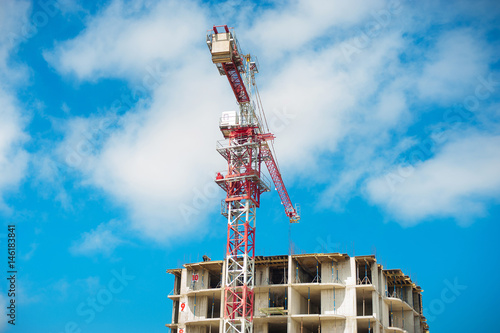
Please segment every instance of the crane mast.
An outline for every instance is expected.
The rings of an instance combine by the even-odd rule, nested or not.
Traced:
[[[227,218],[228,238],[227,236],[224,281],[224,333],[253,333],[253,328],[255,253],[255,232],[256,210],[260,205],[260,194],[270,191],[270,183],[261,171],[261,162],[265,163],[284,206],[286,214],[292,223],[298,222],[300,218],[298,211],[292,204],[285,187],[278,166],[269,145],[275,137],[266,128],[262,120],[256,114],[252,96],[252,89],[255,85],[255,75],[258,71],[257,62],[253,60],[251,55],[242,53],[233,31],[225,26],[214,26],[207,35],[207,44],[211,52],[213,63],[217,66],[219,74],[227,77],[239,106],[239,111],[224,111],[218,125],[225,139],[217,142],[217,150],[226,160],[228,164],[227,171],[217,173],[215,182],[227,193],[221,207],[221,214]]]

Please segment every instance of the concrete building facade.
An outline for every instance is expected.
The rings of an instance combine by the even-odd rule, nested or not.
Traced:
[[[378,263],[374,255],[350,257],[346,254],[331,253],[327,254],[309,254],[255,257],[254,333],[314,333],[318,332],[351,333],[355,332],[368,333],[424,333],[428,332],[428,326],[422,312],[422,289],[399,269],[385,269]],[[175,276],[174,288],[168,297],[173,301],[172,322],[166,325],[175,333],[222,333],[224,304],[224,287],[223,282],[224,260],[185,264],[183,268],[166,270]]]

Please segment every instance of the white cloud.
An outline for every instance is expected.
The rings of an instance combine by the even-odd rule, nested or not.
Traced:
[[[138,2],[127,8],[121,1],[115,1],[88,21],[87,27],[74,39],[56,44],[55,50],[45,52],[45,58],[63,75],[75,75],[78,79],[93,81],[103,77],[125,78],[133,85],[143,85],[148,77],[140,77],[152,63],[158,63],[169,75],[146,87],[152,98],[119,116],[94,116],[70,119],[65,126],[65,138],[58,148],[59,157],[83,175],[83,184],[103,190],[114,203],[128,210],[132,228],[143,235],[160,241],[189,236],[195,229],[197,237],[204,234],[208,215],[215,211],[223,194],[216,191],[210,171],[224,169],[225,161],[215,153],[215,141],[221,138],[217,128],[217,118],[221,111],[236,108],[227,80],[218,76],[204,43],[204,33],[209,25],[206,11],[193,2]],[[286,180],[292,174],[306,180],[326,184],[325,203],[351,196],[364,178],[380,173],[387,157],[379,152],[399,150],[396,140],[407,141],[404,133],[421,112],[410,113],[410,103],[416,101],[426,103],[440,88],[448,99],[457,96],[446,87],[453,82],[453,68],[461,67],[460,80],[467,80],[484,68],[481,61],[489,61],[474,53],[482,42],[474,42],[475,32],[470,29],[459,35],[446,33],[437,39],[444,44],[435,50],[428,61],[403,62],[400,57],[404,49],[411,55],[420,52],[405,35],[418,34],[426,31],[409,7],[404,7],[377,33],[360,45],[356,44],[366,31],[366,27],[380,19],[381,12],[390,8],[389,2],[359,2],[357,7],[339,2],[314,2],[297,1],[285,8],[257,11],[260,16],[249,29],[237,32],[244,47],[254,44],[263,66],[258,77],[264,105],[277,138],[276,148]],[[100,248],[91,240],[111,235],[103,228],[86,234],[80,245],[88,238],[89,249]],[[463,51],[454,64],[448,62],[459,42],[469,43],[470,51]],[[343,160],[344,169],[334,178],[329,170],[336,160]],[[354,53],[346,57],[345,43],[355,46]],[[332,26],[352,31],[331,35]],[[420,91],[415,88],[415,78],[420,78]],[[425,80],[434,85],[432,89],[426,86]],[[113,125],[104,125],[111,117]]]
[[[464,29],[459,29],[443,33],[435,42],[435,48],[427,53],[428,62],[423,69],[422,75],[417,84],[421,98],[428,98],[442,102],[448,103],[459,98],[464,98],[473,88],[477,83],[477,77],[487,72],[489,62],[492,56],[491,51],[478,37],[478,32],[469,28]]]
[[[462,137],[456,138],[444,146],[441,151],[432,158],[413,167],[403,166],[397,166],[389,173],[369,180],[367,184],[367,192],[370,199],[375,203],[383,207],[404,224],[411,224],[428,218],[443,217],[452,217],[466,222],[471,218],[486,214],[487,201],[492,199],[496,201],[500,199],[500,157],[500,136],[496,135],[476,134],[469,134],[463,133]]]
[[[22,147],[24,143],[28,140],[28,136],[24,132],[25,121],[22,117],[14,99],[9,95],[5,93],[0,89],[0,115],[1,122],[0,123],[0,210],[9,210],[4,201],[5,196],[7,192],[16,189],[20,182],[24,178],[27,168],[29,155]]]
[[[109,256],[115,249],[117,247],[126,242],[116,235],[120,223],[116,221],[109,221],[111,222],[99,224],[96,229],[83,233],[81,239],[73,243],[70,249],[70,253],[77,255],[85,255],[89,256],[97,254],[102,254]]]
[[[140,76],[147,65],[155,61],[168,62],[171,67],[183,63],[187,51],[202,39],[198,38],[192,31],[205,31],[204,18],[201,11],[190,1],[147,1],[125,2],[116,0],[88,22],[87,28],[80,35],[73,39],[59,44],[53,52],[44,52],[45,58],[60,72],[66,74],[75,74],[79,79],[90,80],[95,80],[101,77],[128,77],[132,75]]]
[[[357,24],[364,24],[366,20],[374,20],[370,13],[377,13],[386,9],[387,4],[383,0],[371,1],[358,0],[349,2],[341,1],[314,1],[301,0],[288,2],[283,6],[278,5],[275,9],[265,11],[248,32],[244,32],[244,36],[255,44],[260,46],[261,56],[276,57],[287,51],[297,52],[297,49],[303,48],[307,43],[319,37],[325,37],[325,33],[330,33],[330,39],[336,36],[328,29],[336,26],[345,29]]]
[[[224,169],[224,160],[215,153],[214,142],[221,138],[217,128],[217,118],[221,110],[235,108],[226,78],[219,77],[210,62],[201,64],[190,60],[197,58],[209,58],[208,51],[203,48],[191,50],[192,57],[187,58],[184,67],[170,73],[168,80],[154,90],[153,99],[147,109],[139,107],[133,112],[117,119],[119,129],[110,129],[97,143],[92,138],[99,128],[103,118],[91,116],[87,119],[75,118],[68,124],[66,139],[59,149],[61,157],[84,173],[86,183],[103,189],[117,202],[129,210],[134,228],[155,239],[184,235],[199,227],[208,214],[218,208],[218,201],[223,195],[214,184],[210,172]],[[277,142],[278,156],[287,170],[289,165],[307,168],[318,153],[335,151],[336,144],[349,130],[350,126],[344,126],[353,117],[358,117],[363,110],[354,110],[356,99],[369,100],[377,88],[373,84],[388,55],[393,54],[399,45],[398,38],[391,42],[388,38],[373,44],[373,48],[368,51],[372,58],[348,72],[332,62],[312,64],[306,55],[295,56],[289,66],[277,74],[263,94],[267,110],[282,110],[283,101],[287,101],[286,108],[293,118],[280,118],[269,112],[268,119],[279,138]],[[387,115],[392,112],[400,113],[401,98],[392,94],[388,98],[399,103],[381,111],[382,123],[386,123],[388,117],[394,122],[400,117]],[[318,60],[326,55],[344,59],[337,46],[313,57]],[[300,86],[295,80],[300,76]],[[299,140],[297,134],[302,133]]]
[[[8,55],[7,51],[16,46],[15,41],[11,39],[14,35],[18,35],[21,30],[23,24],[22,21],[26,19],[30,6],[30,1],[4,0],[0,9],[0,47],[3,61]]]
[[[4,1],[0,7],[0,120],[0,210],[8,211],[9,209],[5,202],[7,192],[15,190],[26,173],[29,156],[27,152],[23,148],[23,144],[28,140],[28,136],[24,131],[26,120],[21,113],[21,109],[12,91],[13,86],[17,84],[19,79],[23,76],[24,69],[10,60],[11,54],[21,40],[14,37],[19,34],[22,28],[22,22],[26,17],[30,8],[29,2],[21,1]]]
[[[17,46],[29,36],[26,31],[26,23],[31,6],[29,1],[4,0],[0,9],[0,79],[2,79],[0,83],[0,90],[4,90],[10,85],[17,82],[21,79],[25,78],[26,74],[26,69],[10,59],[11,54],[16,50]]]
[[[335,44],[317,53],[299,53],[290,57],[281,71],[264,74],[262,79],[266,84],[262,94],[268,117],[272,119],[274,110],[285,110],[294,117],[285,123],[277,122],[277,153],[286,170],[293,166],[292,172],[328,181],[333,178],[323,176],[324,160],[317,158],[326,154],[344,154],[338,151],[338,145],[346,139],[351,140],[353,145],[365,144],[370,145],[382,143],[372,135],[403,124],[402,118],[407,116],[407,109],[404,95],[405,87],[390,83],[398,81],[397,74],[401,72],[401,65],[397,59],[398,50],[405,44],[397,34],[387,32],[360,52],[352,65],[343,55],[340,44]]]
[[[31,155],[31,163],[34,169],[36,169],[36,176],[30,180],[37,186],[38,195],[46,199],[50,199],[60,203],[61,207],[67,211],[73,209],[72,203],[72,199],[64,187],[65,177],[62,177],[62,166],[54,157],[52,152],[53,146],[47,144],[44,148]]]
[[[221,110],[233,107],[230,102],[224,109],[218,102],[218,96],[225,95],[231,101],[230,92],[218,94],[226,88],[223,78],[218,78],[214,68],[195,64],[171,74],[172,80],[157,88],[149,109],[140,108],[121,117],[112,118],[100,117],[76,118],[68,123],[66,139],[59,147],[60,158],[84,174],[84,183],[101,188],[112,197],[114,202],[124,206],[129,211],[133,225],[140,233],[159,240],[188,234],[202,223],[209,212],[213,211],[222,195],[213,181],[214,171],[225,169],[224,161],[215,151],[215,141],[222,138],[218,130],[218,120]],[[185,76],[196,77],[196,81],[184,80]],[[219,82],[210,82],[214,75]],[[196,99],[191,95],[196,91]]]
[[[80,5],[80,0],[56,0],[58,1],[54,3],[63,15],[72,14],[85,11],[81,4]]]
[[[102,75],[125,76],[133,82],[150,91],[151,99],[145,106],[139,103],[134,110],[122,116],[91,116],[87,118],[74,118],[65,126],[66,132],[65,140],[57,149],[60,159],[84,174],[84,183],[104,190],[115,203],[127,208],[133,228],[143,235],[159,240],[187,235],[204,223],[209,213],[214,211],[222,194],[213,182],[215,171],[225,169],[225,162],[215,151],[215,142],[222,138],[218,129],[218,118],[221,111],[236,108],[226,79],[218,76],[217,71],[210,61],[203,34],[207,25],[201,15],[202,10],[189,3],[183,3],[176,7],[172,1],[144,9],[141,15],[132,17],[122,6],[121,2],[115,2],[90,22],[88,28],[73,40],[60,44],[53,53],[55,63],[68,64],[57,68],[63,73],[74,72],[80,77],[92,80]],[[170,66],[168,79],[144,87],[144,82],[137,78],[138,63],[157,60]],[[89,56],[83,68],[75,59],[76,54],[88,54],[85,52],[98,53],[98,57]],[[98,32],[100,40],[109,41],[95,46],[93,37]],[[141,46],[144,41],[157,35],[146,49]],[[134,39],[126,34],[130,26],[134,26]],[[188,17],[198,18],[194,24]],[[201,228],[197,235],[202,235],[205,229]],[[115,48],[120,48],[120,52],[115,54]]]

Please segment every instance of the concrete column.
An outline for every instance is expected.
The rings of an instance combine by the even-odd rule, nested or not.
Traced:
[[[257,293],[255,293],[254,302],[254,316],[260,317],[265,316],[265,315],[260,312],[259,309],[264,308],[268,308],[268,291],[267,291],[262,290]]]
[[[376,262],[375,262],[371,264],[371,281],[377,291],[379,288],[378,271],[378,266]]]
[[[207,318],[208,308],[208,296],[204,296],[200,297],[197,297],[197,318],[202,319],[203,319]],[[199,298],[199,302],[198,300]]]
[[[404,328],[410,333],[414,333],[414,318],[413,311],[411,311],[407,310],[409,311],[404,311],[404,321],[405,325]]]
[[[260,324],[254,324],[254,333],[268,333],[268,325],[267,323],[264,323]]]
[[[320,265],[321,273],[320,271],[321,277],[321,282],[324,283],[332,283],[334,279],[332,276],[332,262],[330,261],[331,262],[326,262],[320,263]],[[335,269],[334,272],[335,274]]]
[[[187,281],[187,268],[186,270],[185,268],[181,270],[181,286],[180,293],[181,295],[187,293],[187,288],[188,290],[189,285]]]

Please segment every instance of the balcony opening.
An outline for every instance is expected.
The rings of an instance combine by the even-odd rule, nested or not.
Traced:
[[[398,298],[406,302],[410,305],[414,305],[414,297],[413,291],[413,284],[409,276],[405,275],[399,268],[394,270],[383,270],[386,277],[386,297]]]
[[[220,318],[220,314],[221,300],[220,298],[215,297],[215,293],[212,297],[208,297],[207,312],[206,318]]]
[[[296,294],[293,295],[298,295],[299,306],[297,314],[302,314],[306,315],[311,314],[321,314],[321,290],[317,288],[308,288],[302,289],[300,290],[296,290]]]
[[[285,322],[283,323],[269,323],[268,326],[268,332],[277,333],[287,333],[287,323]]]
[[[174,311],[172,323],[175,324],[179,323],[178,322],[179,312],[179,302],[178,300],[174,300],[173,303],[173,307]]]
[[[269,272],[269,284],[287,284],[288,282],[287,266],[285,265],[280,266],[282,267],[270,267]]]
[[[321,324],[317,323],[299,323],[299,328],[298,332],[307,333],[318,333],[323,332],[322,327],[321,329]]]
[[[413,294],[413,307],[417,313],[421,314],[422,313],[421,300],[421,296],[423,296],[419,293],[415,292]]]
[[[321,283],[321,263],[317,261],[315,257],[307,257],[305,258],[297,259],[295,263],[295,268],[294,266],[295,272],[294,283]]]
[[[373,315],[372,293],[373,292],[369,291],[357,290],[356,300],[357,312],[357,316],[369,316]]]
[[[197,290],[216,289],[221,287],[222,276],[222,269],[223,261],[210,261],[208,257],[204,256],[204,262],[186,265],[187,270],[186,283],[189,290]]]
[[[397,328],[404,329],[404,321],[402,313],[399,310],[397,311],[390,310],[389,313],[389,327],[393,327]]]
[[[255,258],[255,285],[258,286],[274,285],[287,284],[288,282],[288,256],[279,255],[281,256],[259,257],[261,256]]]
[[[284,288],[281,290],[269,291],[268,296],[268,307],[271,308],[278,308],[284,310],[288,310],[288,303],[287,290],[288,289]],[[283,313],[280,312],[275,314],[285,314],[287,313]]]
[[[175,277],[174,285],[174,289],[173,294],[176,295],[180,295],[181,285],[181,276],[176,274]]]
[[[310,304],[308,314],[321,314],[321,300],[320,293],[319,295],[315,295],[310,297]]]
[[[217,272],[209,272],[209,284],[208,288],[213,289],[222,287],[221,286],[221,274]]]
[[[357,260],[356,263],[357,268],[356,273],[356,284],[359,285],[367,285],[372,284],[372,282],[371,263],[366,260]]]
[[[357,323],[357,333],[373,333],[374,331],[375,322],[367,321],[362,321],[358,320]]]

